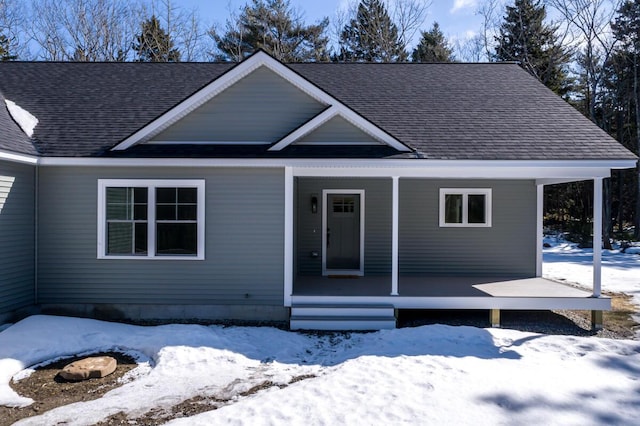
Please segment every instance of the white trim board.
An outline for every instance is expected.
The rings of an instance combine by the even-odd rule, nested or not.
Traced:
[[[205,179],[98,179],[97,241],[97,259],[124,260],[205,260],[205,223],[206,219],[205,212]],[[197,255],[191,256],[157,255],[155,242],[156,229],[155,210],[156,210],[154,189],[160,187],[183,188],[197,188]],[[107,187],[145,187],[149,188],[147,203],[148,213],[147,220],[147,231],[148,251],[146,255],[110,255],[106,254],[107,244],[106,207],[106,191]]]
[[[375,135],[380,135],[384,142],[403,152],[412,151],[396,139],[355,112],[321,89],[263,51],[259,51],[232,68],[206,86],[128,137],[111,149],[113,151],[125,150],[139,143],[147,141],[216,96],[260,67],[266,67],[321,103],[330,107],[329,109],[338,113],[364,130]],[[286,145],[280,143],[279,150]]]
[[[365,221],[365,189],[323,189],[322,194],[322,269],[322,275],[325,276],[333,274],[348,274],[360,276],[364,276],[364,261]],[[360,257],[358,270],[343,270],[327,269],[326,261],[327,253],[327,230],[328,194],[356,194],[360,196]]]
[[[361,304],[380,304],[391,305],[398,309],[511,309],[538,310],[561,309],[590,310],[611,310],[611,299],[607,297],[419,297],[397,296],[301,296],[293,295],[292,300],[293,306],[304,304],[327,304],[336,305],[345,304],[351,306]]]
[[[418,159],[281,159],[195,158],[109,158],[87,157],[44,157],[36,159],[37,164],[44,166],[95,167],[216,167],[280,168],[292,167],[294,176],[319,177],[323,176],[348,177],[400,177],[487,178],[546,179],[545,184],[550,183],[549,179],[567,181],[589,180],[598,177],[610,177],[610,169],[620,169],[635,168],[636,160],[579,160],[571,161],[549,160],[440,160]]]
[[[0,150],[0,160],[6,160],[8,161],[36,165],[39,161],[39,157],[23,154],[19,154],[6,151]]]
[[[279,141],[270,148],[269,151],[279,151],[307,135],[320,127],[336,116],[339,116],[360,130],[366,133],[376,140],[382,143],[390,146],[401,152],[409,152],[410,149],[393,137],[378,127],[374,125],[344,105],[339,103],[334,104]],[[322,143],[306,143],[310,145],[326,145]],[[333,145],[340,144],[339,142],[331,142]],[[357,143],[362,146],[365,143]],[[349,143],[349,145],[354,145],[354,143]]]

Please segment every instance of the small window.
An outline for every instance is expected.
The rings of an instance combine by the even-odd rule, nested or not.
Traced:
[[[198,180],[99,180],[98,245],[98,258],[146,258],[177,259],[204,259],[204,181]]]
[[[491,189],[442,188],[440,190],[440,218],[439,222],[441,227],[491,227]]]

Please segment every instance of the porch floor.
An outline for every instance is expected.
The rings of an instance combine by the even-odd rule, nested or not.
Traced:
[[[426,276],[404,276],[399,278],[399,296],[416,297],[483,297],[580,298],[586,298],[591,296],[591,292],[580,289],[561,283],[538,277],[521,279],[507,279],[495,277],[448,277]],[[391,276],[341,277],[297,276],[293,288],[293,296],[389,296],[391,292]]]
[[[514,309],[537,310],[563,309],[586,310],[611,310],[611,299],[605,296],[593,298],[591,292],[540,277],[519,279],[510,279],[503,277],[448,277],[426,276],[401,276],[399,280],[399,295],[391,295],[391,276],[384,276],[351,278],[347,277],[323,277],[297,276],[294,284],[291,299],[292,306],[308,304],[359,305],[368,304],[385,304],[398,309]]]

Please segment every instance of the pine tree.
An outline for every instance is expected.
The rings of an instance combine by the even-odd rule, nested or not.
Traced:
[[[137,57],[137,61],[144,62],[179,62],[180,58],[180,54],[179,50],[175,48],[172,39],[161,26],[155,15],[142,23],[142,32],[136,37],[136,41],[132,47]]]
[[[219,52],[217,59],[239,62],[259,49],[262,49],[279,60],[285,62],[297,62],[324,61],[328,60],[327,46],[328,38],[325,33],[328,25],[327,17],[316,25],[305,25],[301,15],[297,14],[290,5],[289,0],[254,0],[251,5],[245,5],[236,19],[227,21],[225,34],[219,35],[213,29],[210,33],[215,41]]]
[[[408,56],[400,39],[398,28],[389,15],[383,3],[379,0],[361,0],[357,8],[356,14],[343,29],[340,36],[340,52],[332,59],[342,62],[399,62],[407,60]]]
[[[629,72],[631,76],[626,78],[630,81],[627,92],[630,96],[627,105],[632,104],[634,109],[633,117],[635,122],[635,153],[640,155],[640,34],[640,0],[631,1],[627,0],[618,10],[618,15],[612,25],[612,30],[615,38],[621,42],[621,48],[618,55],[622,64],[628,64]],[[636,183],[634,216],[635,234],[635,238],[640,240],[640,161],[638,161],[636,168]]]
[[[14,55],[10,55],[9,45],[9,41],[7,37],[1,34],[0,35],[0,61],[11,61],[16,59],[18,58]]]
[[[421,40],[412,53],[412,61],[417,62],[453,62],[454,60],[453,51],[448,42],[441,31],[438,23],[434,22],[432,29],[428,31],[423,31],[422,34]]]
[[[506,7],[506,12],[499,30],[499,35],[495,37],[497,44],[494,59],[500,61],[518,61],[523,68],[556,93],[564,95],[570,90],[570,83],[566,70],[569,59],[569,55],[559,42],[554,28],[545,24],[546,14],[545,6],[538,0],[515,0],[514,5]]]

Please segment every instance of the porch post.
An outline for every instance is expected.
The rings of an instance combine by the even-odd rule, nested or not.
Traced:
[[[601,297],[601,264],[602,242],[602,228],[603,220],[602,216],[603,212],[603,178],[594,178],[593,226],[593,297]]]
[[[293,237],[294,233],[293,229],[294,203],[294,184],[293,169],[290,167],[285,167],[284,172],[284,306],[288,307],[292,306],[293,279]]]
[[[543,219],[544,211],[543,207],[544,203],[544,185],[540,184],[535,185],[537,189],[536,224],[536,276],[541,278],[542,274],[543,254],[542,255],[543,239]]]
[[[392,289],[391,294],[392,296],[399,295],[398,288],[399,271],[398,260],[398,246],[399,218],[399,176],[393,176],[392,179]]]

